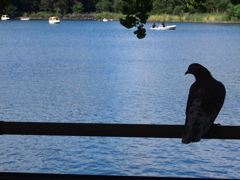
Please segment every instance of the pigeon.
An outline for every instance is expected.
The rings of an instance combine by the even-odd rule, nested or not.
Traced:
[[[220,82],[213,78],[211,74],[208,69],[201,65],[197,63],[192,63],[194,64],[189,65],[188,69],[185,74],[193,74],[196,80],[191,86],[189,92],[186,108],[186,119],[183,133],[182,138],[182,143],[187,144],[192,142],[196,142],[200,141],[203,135],[211,128],[223,105],[226,93],[225,86]]]

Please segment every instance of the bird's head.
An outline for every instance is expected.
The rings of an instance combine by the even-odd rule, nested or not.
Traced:
[[[211,76],[210,72],[203,66],[197,63],[192,63],[194,64],[189,65],[188,70],[184,73],[187,74],[192,74],[194,75],[196,79],[205,78],[207,76]]]

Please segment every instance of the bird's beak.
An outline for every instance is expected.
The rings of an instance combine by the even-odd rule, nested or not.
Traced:
[[[185,75],[188,74],[190,74],[190,71],[188,69],[185,73]]]

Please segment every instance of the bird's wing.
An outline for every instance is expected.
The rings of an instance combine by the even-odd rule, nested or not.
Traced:
[[[211,84],[211,85],[206,88],[205,87],[205,92],[203,98],[202,109],[203,107],[203,112],[205,112],[205,114],[209,116],[214,115],[215,117],[216,118],[222,107],[224,102],[226,91],[224,86],[221,82],[214,80]]]
[[[215,115],[206,115],[206,114],[203,110],[202,106],[203,100],[201,99],[195,98],[197,99],[194,99],[191,107],[190,107],[186,116],[186,119],[184,131],[182,141],[184,143],[196,142],[200,141],[201,137],[209,130],[213,123],[215,119]]]
[[[215,80],[211,82],[210,81],[209,85],[203,86],[201,86],[195,83],[191,86],[188,99],[186,111],[186,119],[184,131],[182,141],[184,143],[196,142],[200,141],[201,137],[209,130],[217,116],[223,104],[225,96],[225,88],[223,84]]]

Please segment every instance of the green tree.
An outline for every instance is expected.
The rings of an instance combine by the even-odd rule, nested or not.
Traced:
[[[155,0],[153,2],[153,9],[151,13],[152,14],[171,14],[173,10],[173,8],[171,2],[172,1],[166,0],[161,0],[163,1]]]
[[[240,17],[240,4],[239,4],[234,7],[235,13],[235,17],[237,17],[239,21]]]
[[[74,14],[78,14],[82,13],[83,9],[83,4],[81,2],[75,1],[74,6],[73,4],[72,10]]]
[[[218,6],[219,11],[222,12],[226,12],[228,7],[229,1],[230,0],[220,0]]]
[[[112,3],[108,0],[101,0],[96,4],[96,8],[97,12],[101,12],[108,11],[108,12],[111,11],[112,7]]]
[[[113,12],[118,13],[122,12],[124,4],[126,4],[121,0],[114,0],[113,3]]]
[[[54,3],[54,9],[53,10],[57,13],[66,14],[69,8],[68,3],[68,1],[66,0],[56,0]]]
[[[228,11],[228,19],[233,21],[237,21],[240,20],[240,4],[239,4],[235,6],[232,4],[230,4],[227,13]]]
[[[179,8],[181,7],[185,8],[186,2],[187,1],[181,0],[160,0],[162,1],[157,0],[153,0],[153,8],[151,14],[173,14],[174,9],[175,9],[175,13],[179,14],[180,13],[176,11],[180,11],[178,10],[183,8]]]
[[[197,10],[192,6],[188,8],[188,13],[193,14],[197,12]],[[185,8],[186,8],[186,7],[185,6]],[[185,9],[184,10],[185,12]]]
[[[72,0],[41,0],[40,5],[40,10],[47,12],[56,13],[66,14],[69,10],[70,12],[70,8],[69,3],[70,5]]]
[[[84,12],[95,12],[96,10],[96,6],[95,8],[96,3],[100,0],[81,0],[82,4],[83,4]]]
[[[11,0],[1,0],[0,3],[0,10],[6,9],[4,8],[8,6],[11,4]]]
[[[40,6],[40,10],[48,12],[53,12],[55,0],[41,0]]]
[[[207,1],[203,3],[204,6],[208,12],[215,12],[216,11],[217,3],[215,0],[205,0]]]
[[[188,0],[186,3],[185,12],[189,12],[190,9],[194,9],[198,12],[201,11],[205,12],[207,10],[205,6],[202,4],[206,2],[206,0]]]
[[[12,4],[15,6],[17,6],[18,10],[18,12],[26,12],[39,11],[39,5],[41,1],[42,0],[12,0]]]
[[[173,11],[173,14],[176,15],[182,16],[184,12],[185,7],[183,6],[176,6]]]
[[[6,6],[4,10],[3,11],[3,12],[11,17],[13,17],[16,13],[17,7],[12,5],[11,3],[10,5]]]

